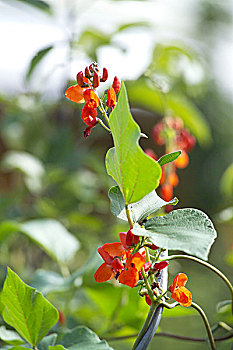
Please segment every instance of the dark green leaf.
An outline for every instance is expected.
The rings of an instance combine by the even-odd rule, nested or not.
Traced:
[[[108,174],[112,176],[119,186],[123,195],[126,204],[137,202],[159,185],[159,181],[161,174],[161,169],[158,163],[144,153],[138,143],[140,136],[140,129],[136,122],[133,119],[129,109],[126,90],[124,84],[122,84],[117,106],[114,109],[109,118],[109,122],[113,137],[115,147],[110,149],[107,153],[106,158],[106,166]]]
[[[45,11],[49,13],[51,13],[51,9],[50,5],[46,2],[41,0],[17,0],[23,2],[29,5],[31,5],[38,8],[39,9]]]
[[[16,329],[19,334],[28,342],[33,346],[39,343],[51,328],[58,320],[58,312],[50,302],[45,299],[41,293],[27,285],[8,267],[6,278],[1,296],[1,301],[5,307],[3,311],[3,317],[6,323],[7,323]]]
[[[26,79],[27,81],[31,78],[32,74],[37,66],[46,55],[53,49],[53,45],[51,45],[37,52],[37,53],[32,59],[29,66],[28,70],[26,74]]]
[[[113,350],[107,343],[106,341],[102,340],[100,340],[96,334],[94,332],[87,328],[82,326],[80,326],[71,330],[67,330],[67,331],[63,337],[59,342],[62,345],[70,350]]]
[[[189,209],[181,209],[175,210],[166,215],[149,219],[145,224],[145,229],[141,228],[137,225],[133,230],[133,234],[149,237],[150,241],[158,246],[172,250],[180,250],[201,258],[207,261],[209,250],[217,235],[213,225],[211,221],[206,214],[196,209]]]
[[[157,211],[162,207],[166,205],[175,205],[179,202],[177,198],[172,199],[171,201],[167,202],[160,198],[155,191],[148,194],[138,202],[129,205],[130,216],[133,222],[139,222],[144,219],[148,216]],[[109,197],[111,202],[110,207],[111,210],[114,215],[123,220],[127,221],[127,216],[126,216],[124,199],[120,190],[118,186],[113,186],[109,191]]]
[[[159,162],[160,166],[162,166],[168,163],[173,161],[178,158],[178,157],[181,153],[183,151],[175,151],[177,152],[173,152],[168,154],[163,155],[158,161],[158,164]]]
[[[6,327],[5,326],[1,326],[0,329],[0,339],[6,343],[9,344],[13,345],[17,345],[25,343],[25,342],[15,331],[6,329]]]

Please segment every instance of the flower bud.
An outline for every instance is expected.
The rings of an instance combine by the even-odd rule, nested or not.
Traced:
[[[103,72],[102,77],[100,80],[101,82],[105,82],[108,78],[108,70],[105,68],[103,68]]]
[[[120,81],[117,77],[116,75],[114,78],[114,80],[112,86],[115,91],[116,94],[118,94],[120,90],[121,86],[121,82]]]
[[[90,78],[91,76],[90,70],[88,66],[85,68],[85,76],[86,78]]]
[[[93,88],[97,88],[99,85],[100,79],[97,73],[95,72],[94,71],[93,80]]]
[[[78,84],[81,88],[83,86],[84,80],[83,72],[81,71],[77,74],[76,79]]]

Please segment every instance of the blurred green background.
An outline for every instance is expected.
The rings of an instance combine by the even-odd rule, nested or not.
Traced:
[[[94,60],[108,69],[110,77],[102,89],[110,85],[115,75],[126,82],[132,113],[142,130],[150,138],[141,140],[141,145],[144,149],[151,148],[160,156],[165,153],[163,148],[155,145],[151,132],[153,126],[167,113],[182,118],[185,125],[197,139],[197,144],[191,154],[190,166],[179,172],[180,183],[174,192],[180,201],[176,208],[193,207],[203,210],[212,218],[218,232],[218,237],[211,251],[209,261],[221,270],[231,279],[233,260],[233,125],[232,108],[233,86],[232,45],[232,1],[202,0],[178,1],[135,1],[85,0],[74,1],[6,0],[0,2],[1,55],[0,108],[0,190],[0,248],[1,282],[4,282],[6,266],[11,266],[25,281],[41,290],[66,317],[66,327],[82,324],[88,326],[101,337],[135,334],[143,323],[148,307],[135,291],[115,283],[96,284],[92,274],[101,262],[95,250],[102,243],[118,240],[118,232],[128,230],[126,225],[111,215],[107,193],[113,181],[107,176],[104,165],[104,155],[112,143],[111,137],[99,127],[94,128],[89,138],[83,139],[84,124],[80,118],[81,107],[63,98],[65,89],[73,83],[77,73]],[[233,324],[227,307],[217,312],[215,304],[230,298],[229,292],[220,279],[196,263],[177,261],[170,264],[170,281],[180,270],[189,276],[188,288],[192,291],[194,300],[205,309],[212,325],[221,320]],[[61,260],[53,255],[47,243],[43,244],[29,234],[20,233],[16,223],[26,223],[35,219],[39,229],[44,219],[56,220],[78,240],[80,245],[75,254],[67,253],[69,259]],[[159,331],[205,338],[204,326],[198,315],[182,307],[164,314]],[[149,349],[209,349],[205,343],[186,342],[157,336],[153,341]],[[130,349],[131,341],[110,342],[114,349]],[[230,349],[232,341],[218,343],[217,349]],[[54,244],[62,246],[64,241],[57,239],[54,226]],[[219,330],[215,335],[220,336],[225,332]]]

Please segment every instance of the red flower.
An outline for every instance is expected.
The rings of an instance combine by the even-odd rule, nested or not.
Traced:
[[[101,256],[105,262],[98,268],[94,275],[95,280],[100,283],[103,282],[107,281],[113,278],[117,272],[121,272],[121,271],[124,267],[119,258],[124,256],[125,252],[124,248],[121,243],[117,242],[113,243],[107,243],[102,246],[98,248],[98,251]]]
[[[139,236],[134,235],[130,229],[127,233],[123,232],[120,232],[119,234],[120,240],[125,249],[129,249],[132,246],[138,244],[139,240]]]
[[[87,89],[83,92],[83,96],[85,101],[85,107],[93,108],[97,108],[99,105],[99,99],[97,95],[94,91],[94,90],[91,89]]]
[[[132,288],[136,285],[139,279],[139,271],[141,270],[145,263],[145,259],[138,251],[136,254],[130,255],[126,262],[126,264],[125,268],[120,274],[119,278],[119,282]]]
[[[85,90],[86,89],[81,87],[77,84],[70,87],[65,91],[65,95],[67,99],[71,100],[72,102],[79,103],[83,103],[85,102],[83,94]],[[85,77],[83,77],[83,82],[89,86],[90,86],[90,84],[89,80]],[[80,73],[79,71],[78,75]],[[80,78],[80,75],[79,76]]]
[[[179,273],[174,279],[172,284],[169,288],[171,293],[171,298],[179,302],[180,304],[181,305],[187,307],[191,305],[192,303],[192,295],[190,291],[186,288],[184,287],[188,279],[186,275],[183,273]]]
[[[117,77],[116,75],[114,78],[114,80],[112,86],[115,92],[115,94],[118,94],[120,90],[121,86],[121,82],[120,81]]]
[[[108,89],[107,96],[107,104],[106,102],[107,107],[111,108],[112,110],[116,105],[116,94],[113,87],[111,87]]]
[[[89,126],[94,126],[93,124],[97,125],[96,124],[97,110],[94,108],[90,108],[85,105],[81,112],[81,117],[85,124]]]

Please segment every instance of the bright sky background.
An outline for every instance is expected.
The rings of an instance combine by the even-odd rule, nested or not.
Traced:
[[[13,0],[0,1],[0,45],[1,49],[0,62],[0,92],[7,94],[12,94],[25,91],[24,77],[30,61],[34,54],[39,50],[51,44],[56,41],[56,49],[46,57],[44,64],[39,67],[30,88],[39,91],[43,87],[44,94],[53,98],[59,97],[63,88],[63,83],[67,77],[74,78],[77,72],[85,67],[89,61],[82,52],[78,51],[69,67],[64,66],[68,53],[68,46],[64,46],[63,42],[70,36],[73,29],[77,34],[91,25],[107,33],[113,33],[120,24],[142,21],[152,24],[152,29],[143,28],[131,29],[114,36],[113,41],[125,48],[125,52],[113,47],[104,47],[98,53],[98,60],[100,65],[108,67],[111,76],[117,75],[122,79],[136,79],[149,64],[154,44],[166,40],[182,40],[201,53],[208,50],[211,54],[211,59],[209,63],[218,82],[229,96],[233,98],[233,31],[217,32],[216,36],[210,47],[206,47],[204,43],[197,39],[195,31],[198,15],[198,7],[201,0],[189,0],[119,1],[95,0],[53,0],[47,1],[54,7],[55,15],[51,16],[24,4]],[[232,0],[225,0],[225,4],[233,12]],[[201,73],[193,70],[189,72],[190,77],[195,80],[195,75]]]

